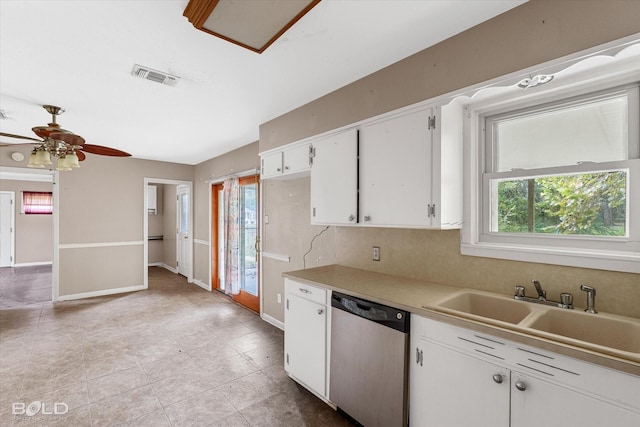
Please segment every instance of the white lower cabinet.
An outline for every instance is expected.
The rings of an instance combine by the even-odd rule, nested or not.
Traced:
[[[285,357],[284,366],[285,370],[290,376],[320,397],[327,399],[327,363],[328,341],[327,337],[328,327],[327,296],[328,292],[324,289],[297,282],[287,278],[285,278],[285,326],[284,343]]]
[[[603,426],[636,427],[640,425],[640,378],[545,351],[413,315],[412,322],[410,380],[410,426],[415,427],[457,427],[461,426],[496,427],[562,426],[597,427]]]

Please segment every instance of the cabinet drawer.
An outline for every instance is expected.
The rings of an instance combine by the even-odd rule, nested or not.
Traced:
[[[287,278],[285,278],[285,293],[301,297],[321,304],[326,305],[327,301],[327,290],[313,286],[297,282]]]

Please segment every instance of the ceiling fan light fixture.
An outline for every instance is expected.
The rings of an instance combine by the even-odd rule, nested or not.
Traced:
[[[27,167],[32,168],[44,168],[44,165],[37,163],[37,151],[35,148],[31,153],[29,157],[29,161],[28,162]]]
[[[50,153],[46,150],[42,148],[37,148],[36,151],[33,163],[35,165],[40,165],[45,166],[52,165],[51,157]]]

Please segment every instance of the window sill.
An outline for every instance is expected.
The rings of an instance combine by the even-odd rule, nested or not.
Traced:
[[[576,248],[542,247],[537,247],[509,244],[483,243],[461,243],[461,255],[484,257],[527,262],[549,264],[594,269],[634,273],[640,273],[640,253],[631,252],[599,251],[583,250]]]

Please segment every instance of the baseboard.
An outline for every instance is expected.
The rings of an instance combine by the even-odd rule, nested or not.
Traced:
[[[50,261],[45,261],[43,262],[37,262],[19,263],[15,263],[12,267],[18,268],[19,267],[39,266],[52,265],[52,262]]]
[[[191,282],[193,283],[204,289],[208,291],[210,291],[209,285],[199,280],[195,279]]]
[[[265,321],[280,329],[280,330],[284,330],[284,323],[266,314],[262,313],[261,318]]]
[[[177,268],[172,267],[162,262],[155,262],[153,263],[148,263],[147,266],[150,267],[161,267],[175,274],[178,274],[178,272]]]
[[[64,301],[80,299],[102,296],[112,295],[117,294],[138,291],[147,289],[142,285],[135,285],[137,286],[132,286],[120,288],[109,289],[91,292],[80,293],[67,295],[63,295],[58,297],[57,301]]]

